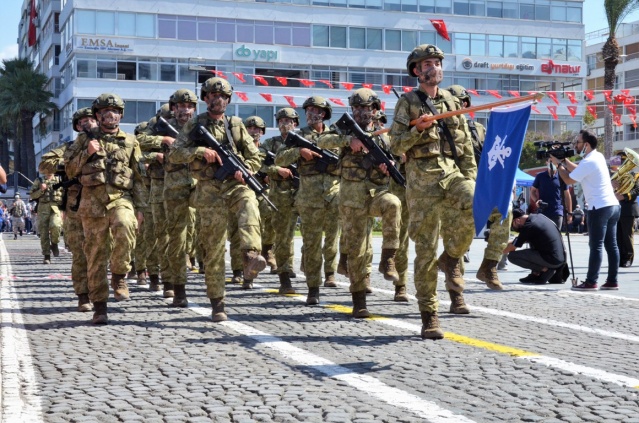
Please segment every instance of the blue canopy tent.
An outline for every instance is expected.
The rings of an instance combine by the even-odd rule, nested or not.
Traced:
[[[524,172],[520,169],[518,168],[516,171],[515,180],[516,178],[516,186],[530,187],[533,183],[535,178],[532,176]]]

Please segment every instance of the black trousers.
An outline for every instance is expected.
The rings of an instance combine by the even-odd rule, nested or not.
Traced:
[[[621,216],[617,226],[617,241],[620,254],[620,265],[623,265],[628,262],[632,264],[634,257],[633,236],[634,222],[635,218],[632,216]]]
[[[522,268],[529,269],[534,272],[541,272],[544,267],[551,269],[560,267],[561,265],[552,264],[546,261],[540,254],[538,250],[532,249],[523,249],[510,252],[508,255],[508,260],[512,263]]]

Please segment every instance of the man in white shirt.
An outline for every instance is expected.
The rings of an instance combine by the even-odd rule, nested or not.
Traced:
[[[620,206],[613,189],[609,173],[604,156],[596,150],[598,140],[594,134],[587,130],[580,130],[574,145],[576,151],[582,159],[579,163],[574,163],[551,156],[552,162],[557,166],[561,177],[568,186],[580,181],[589,212],[588,219],[590,253],[586,280],[581,284],[572,288],[574,290],[598,290],[597,282],[602,261],[604,247],[608,257],[608,274],[605,284],[600,287],[606,290],[618,290],[617,278],[619,263],[619,252],[616,239],[617,225],[620,215]]]

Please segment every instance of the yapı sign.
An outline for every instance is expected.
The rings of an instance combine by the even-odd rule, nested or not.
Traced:
[[[456,70],[469,72],[480,73],[514,74],[523,75],[540,75],[577,76],[584,77],[586,73],[585,67],[582,62],[572,62],[558,61],[547,59],[540,60],[534,59],[514,59],[487,57],[463,56],[456,56]]]
[[[243,43],[244,44],[233,44],[233,60],[251,61],[280,62],[281,60],[281,52],[280,48],[271,45],[267,46]]]

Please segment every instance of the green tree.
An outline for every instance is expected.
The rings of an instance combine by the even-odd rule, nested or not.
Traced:
[[[616,31],[626,16],[639,8],[639,0],[604,0],[604,8],[608,25],[609,33],[608,37],[602,48],[602,55],[604,63],[604,90],[612,90],[615,88],[616,76],[616,67],[619,62],[621,54],[621,49],[616,38]],[[606,107],[604,110],[605,114],[604,123],[604,155],[608,159],[613,155],[613,137],[614,135],[612,117],[612,112]]]
[[[10,122],[10,129],[15,141],[14,162],[14,170],[20,171],[33,180],[37,175],[34,146],[33,127],[33,119],[37,114],[46,115],[50,114],[57,106],[50,100],[54,94],[44,89],[48,81],[47,76],[35,71],[32,63],[26,59],[11,59],[3,61],[3,66],[0,70],[0,121]]]
[[[553,138],[542,132],[528,131],[525,138],[519,164],[521,169],[526,169],[544,166],[546,162],[544,158],[542,161],[536,158],[537,152],[541,147],[534,146],[534,142],[543,141],[569,142],[572,143],[576,135],[576,132],[568,131],[563,133]]]

